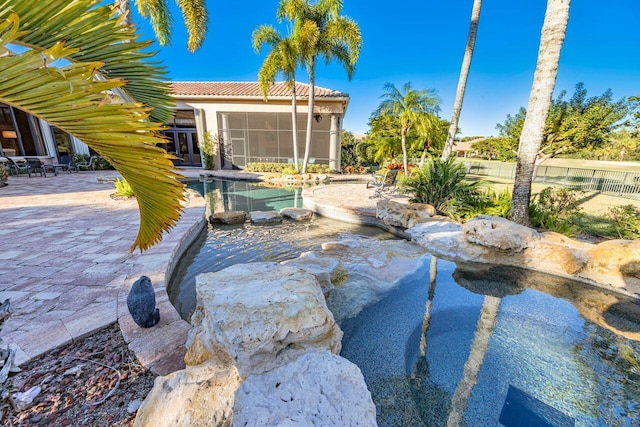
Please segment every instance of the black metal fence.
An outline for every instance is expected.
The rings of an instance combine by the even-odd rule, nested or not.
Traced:
[[[640,173],[617,171],[549,166],[539,166],[534,182],[559,186],[586,191],[597,192],[636,200],[640,200]],[[488,176],[511,179],[515,177],[516,164],[512,163],[488,162],[464,162],[468,173],[481,176]]]

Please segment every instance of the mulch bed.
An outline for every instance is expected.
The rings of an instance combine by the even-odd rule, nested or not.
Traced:
[[[42,390],[36,397],[31,406],[17,413],[7,400],[3,403],[1,420],[2,426],[131,426],[135,417],[135,412],[140,403],[152,388],[155,375],[138,364],[134,355],[126,346],[117,324],[113,324],[88,337],[75,341],[42,356],[21,367],[23,371],[14,375],[7,381],[9,393],[24,392],[35,386],[41,386]]]

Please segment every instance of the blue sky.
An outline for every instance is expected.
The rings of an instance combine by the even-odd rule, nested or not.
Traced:
[[[415,89],[434,88],[441,99],[441,117],[450,119],[457,82],[468,31],[472,0],[407,0],[394,3],[377,0],[345,0],[343,13],[359,23],[363,38],[363,46],[353,79],[349,82],[343,69],[337,65],[318,65],[315,84],[349,93],[351,99],[343,127],[356,133],[366,133],[369,116],[379,103],[383,84],[389,82],[399,87],[410,81]],[[482,8],[476,45],[459,126],[463,136],[480,135],[496,135],[495,124],[503,122],[507,114],[516,112],[520,106],[526,106],[535,68],[540,34],[546,5],[546,1],[486,0]],[[571,95],[575,83],[583,81],[590,95],[598,95],[611,87],[615,98],[640,94],[640,3],[636,0],[573,0],[556,85],[556,94],[564,88]],[[251,48],[251,33],[260,24],[270,24],[280,28],[282,35],[288,31],[285,25],[278,26],[275,16],[278,0],[258,0],[239,2],[207,0],[210,22],[204,46],[193,55],[186,50],[186,34],[177,5],[172,4],[175,21],[172,46],[159,48],[158,57],[168,69],[171,80],[254,81],[266,52],[256,55]],[[149,25],[135,14],[134,20],[148,38],[152,37]],[[305,72],[300,71],[298,81],[309,82]]]

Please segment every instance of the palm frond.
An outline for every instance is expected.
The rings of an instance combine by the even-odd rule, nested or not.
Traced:
[[[129,95],[130,100],[134,99],[151,108],[150,116],[153,121],[168,122],[173,116],[173,101],[169,95],[170,91],[165,69],[149,61],[156,53],[143,51],[151,43],[138,41],[134,29],[122,24],[124,17],[116,17],[116,11],[107,6],[98,6],[104,1],[98,0],[50,0],[44,1],[0,0],[0,19],[6,19],[12,11],[20,17],[21,27],[29,29],[28,33],[13,42],[28,48],[50,48],[63,39],[67,46],[76,49],[69,53],[69,60],[81,62],[99,62],[100,73],[105,77],[111,79],[121,79],[128,84],[120,89]]]
[[[208,25],[208,17],[206,7],[205,0],[175,0],[182,11],[184,20],[187,30],[188,36],[188,40],[187,44],[189,51],[193,52],[202,46]]]
[[[138,11],[142,17],[150,19],[154,33],[156,36],[160,45],[165,46],[170,45],[171,41],[171,28],[173,23],[173,19],[166,0],[137,0]]]
[[[184,189],[173,169],[170,155],[155,145],[164,141],[156,134],[163,126],[148,120],[151,109],[135,102],[114,103],[112,91],[125,86],[125,80],[100,74],[104,63],[96,61],[76,61],[84,55],[79,43],[74,43],[74,32],[68,32],[68,37],[53,44],[45,29],[30,26],[48,24],[30,13],[28,23],[21,22],[18,13],[9,13],[5,1],[0,13],[0,101],[40,118],[82,140],[112,164],[131,185],[137,197],[140,210],[140,228],[132,248],[146,249],[160,240],[163,232],[171,228],[179,219]],[[55,21],[62,19],[65,13],[70,13],[70,26],[78,25],[76,4],[92,5],[94,1],[67,1],[68,8],[55,13]],[[98,25],[99,30],[78,26],[83,33],[97,31],[103,34],[105,40],[112,40],[113,32],[120,34],[121,29],[114,25]],[[85,10],[87,16],[105,16],[103,6],[101,11]],[[22,52],[12,51],[16,45],[30,47]],[[139,70],[150,70],[153,75],[153,67],[147,65]],[[46,40],[42,46],[35,44],[35,40]],[[33,33],[39,33],[40,39],[34,38]],[[93,59],[97,54],[89,49]],[[41,12],[45,10],[34,4]]]

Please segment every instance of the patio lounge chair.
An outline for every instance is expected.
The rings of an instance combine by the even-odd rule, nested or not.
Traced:
[[[31,174],[39,173],[41,177],[42,176],[47,177],[44,163],[41,159],[34,157],[25,157],[26,161],[29,167],[29,177],[31,177]],[[54,173],[57,174],[54,169]]]
[[[374,175],[372,180],[366,183],[367,189],[371,188],[375,189],[374,195],[370,196],[370,198],[377,198],[382,197],[389,196],[394,193],[397,189],[397,180],[399,169],[392,169],[387,171],[382,175]]]
[[[30,165],[24,157],[7,157],[9,164],[9,172],[17,177],[21,173],[27,173],[31,177],[31,172]]]
[[[45,168],[52,168],[57,175],[57,171],[68,171],[70,174],[74,169],[77,173],[79,171],[78,166],[73,162],[73,156],[67,155],[61,155],[59,161],[55,161],[52,165],[45,165]]]
[[[90,172],[94,172],[95,171],[97,160],[101,157],[97,156],[91,156],[89,160],[89,161],[75,163],[75,167],[77,172],[79,172],[80,168],[87,168]]]

